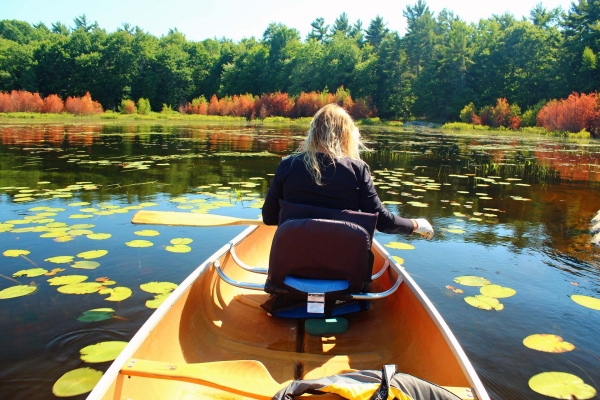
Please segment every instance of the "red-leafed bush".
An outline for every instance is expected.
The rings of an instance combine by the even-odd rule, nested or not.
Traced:
[[[62,99],[56,94],[48,95],[44,100],[44,104],[43,113],[62,113],[64,109],[64,103]]]
[[[490,111],[490,122],[492,127],[496,128],[500,126],[507,127],[509,126],[509,120],[511,116],[510,106],[506,98],[499,98],[495,107],[492,107]]]
[[[248,119],[253,119],[255,114],[254,110],[254,106],[255,100],[253,96],[249,94],[243,95],[234,95],[231,100],[232,104],[230,110],[230,115],[238,117],[242,116]]]
[[[88,92],[82,97],[68,97],[65,103],[65,110],[69,113],[77,115],[87,115],[98,114],[103,112],[102,106],[96,101],[93,101],[89,92]]]
[[[194,98],[191,103],[187,103],[180,112],[187,114],[207,115],[208,106],[206,100],[203,95],[199,97]]]
[[[518,116],[514,115],[509,117],[509,127],[513,130],[518,130],[521,126],[521,118]]]
[[[207,111],[208,115],[220,115],[221,113],[221,107],[218,99],[216,95],[213,94],[213,95],[210,100]]]
[[[372,117],[376,115],[377,111],[376,107],[372,104],[372,100],[368,97],[365,99],[357,99],[354,103],[349,113],[354,119],[359,119],[368,118]]]
[[[294,100],[289,97],[287,93],[276,92],[276,93],[263,94],[254,104],[254,111],[262,118],[273,116],[289,116],[295,105]]]
[[[134,114],[138,111],[136,109],[135,102],[129,99],[125,99],[121,101],[120,110],[120,112],[124,114]]]
[[[7,113],[5,112],[10,112],[10,94],[9,94],[5,92],[0,92],[0,112]]]
[[[584,129],[596,136],[600,127],[598,123],[598,114],[600,110],[597,93],[585,94],[579,94],[574,91],[567,99],[553,100],[547,103],[540,111],[537,116],[537,125],[542,126],[549,131],[556,131],[579,132]]]
[[[38,93],[31,93],[27,91],[14,90],[9,93],[2,93],[0,100],[0,111],[5,112],[42,112],[44,107],[44,102]]]

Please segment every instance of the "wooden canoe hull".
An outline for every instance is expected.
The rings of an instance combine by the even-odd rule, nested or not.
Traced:
[[[480,400],[489,398],[464,352],[435,308],[408,274],[395,264],[387,252],[375,241],[373,248],[375,255],[374,273],[388,260],[393,264],[370,288],[375,292],[386,291],[401,274],[405,280],[393,295],[371,302],[370,311],[348,316],[349,328],[347,332],[333,336],[312,336],[304,333],[300,321],[270,317],[258,306],[269,297],[265,293],[234,287],[220,280],[212,264],[218,258],[225,273],[234,280],[263,283],[266,276],[251,273],[237,266],[228,252],[229,245],[224,246],[193,272],[156,311],[142,327],[106,373],[88,398],[93,399],[127,399],[224,398],[231,399],[254,398],[269,398],[293,379],[312,379],[341,373],[349,370],[378,369],[385,364],[397,364],[398,370],[443,386],[472,388]],[[258,226],[248,228],[233,240],[237,255],[245,264],[267,268],[274,227]]]

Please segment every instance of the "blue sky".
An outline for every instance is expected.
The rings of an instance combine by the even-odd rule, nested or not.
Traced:
[[[167,34],[168,30],[175,27],[190,40],[201,40],[214,37],[225,37],[237,41],[245,37],[261,37],[270,22],[279,22],[299,30],[303,39],[309,33],[311,21],[319,17],[325,18],[326,24],[332,24],[342,12],[346,12],[351,22],[361,19],[365,28],[376,15],[382,16],[390,29],[404,34],[406,27],[402,13],[409,4],[415,4],[418,0],[367,0],[357,1],[305,0],[299,1],[277,0],[168,0],[0,0],[0,19],[17,19],[32,23],[43,22],[47,25],[60,21],[71,27],[74,18],[85,13],[90,21],[97,21],[101,27],[111,32],[125,22],[136,25],[156,36]],[[570,6],[571,0],[464,0],[460,1],[428,0],[427,5],[436,14],[445,7],[467,22],[476,22],[480,19],[509,12],[518,18],[529,15],[530,10],[540,1],[547,8],[561,7],[566,11]]]

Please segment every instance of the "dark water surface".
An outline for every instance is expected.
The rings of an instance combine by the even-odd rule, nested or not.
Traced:
[[[0,290],[19,284],[38,286],[29,296],[0,300],[0,399],[52,399],[51,385],[67,371],[85,366],[104,371],[110,363],[91,364],[80,361],[80,348],[106,340],[129,340],[153,311],[144,304],[154,296],[141,290],[140,284],[153,281],[181,282],[192,270],[244,227],[209,228],[153,227],[132,226],[129,221],[140,204],[146,209],[207,212],[248,218],[257,217],[273,173],[282,155],[295,151],[306,128],[229,125],[36,125],[0,125],[0,222],[24,220],[5,232],[0,231],[0,253],[14,249],[30,250],[26,257],[0,257]],[[415,250],[388,250],[405,260],[404,264],[449,324],[494,399],[544,399],[528,387],[528,379],[542,371],[572,372],[597,389],[600,381],[600,312],[575,303],[569,296],[578,294],[600,298],[599,252],[592,241],[591,220],[600,208],[600,146],[595,143],[571,143],[538,137],[530,139],[487,135],[453,135],[432,131],[390,131],[380,130],[362,131],[374,152],[363,154],[376,179],[381,198],[392,203],[388,208],[404,216],[430,219],[437,233],[432,242],[413,237],[376,234],[381,243],[392,241],[409,242]],[[105,276],[132,290],[132,296],[120,302],[107,302],[102,294],[64,295],[48,283],[49,276],[11,278],[16,271],[35,268],[66,268],[59,275],[83,274],[91,281]],[[503,311],[486,311],[469,306],[463,298],[479,294],[479,288],[453,283],[454,277],[473,274],[518,291],[514,297],[502,299]],[[83,235],[64,242],[40,237],[50,223],[93,224],[89,231],[112,234],[108,240],[92,240]],[[535,351],[523,346],[523,338],[536,333],[556,334],[577,347],[574,351],[558,354]],[[54,264],[43,260],[56,256],[74,256],[87,250],[108,250],[108,254],[95,260],[101,264],[94,270],[76,269],[67,264]],[[81,322],[76,318],[89,309],[112,307],[117,317],[99,322]],[[192,238],[190,253],[175,253],[165,250],[172,238]],[[135,239],[151,240],[153,247],[131,248],[124,243]],[[146,238],[133,233],[142,229],[156,229],[160,235]],[[43,215],[33,208],[46,206],[56,215]],[[463,290],[462,295],[446,288],[447,284]],[[71,218],[75,214],[89,214],[92,218]]]

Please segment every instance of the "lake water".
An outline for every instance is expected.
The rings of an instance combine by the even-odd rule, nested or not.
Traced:
[[[128,341],[154,310],[145,305],[155,296],[140,289],[141,284],[154,281],[180,282],[198,265],[244,227],[198,228],[132,225],[129,220],[137,209],[204,212],[255,219],[281,156],[294,152],[307,127],[267,127],[255,125],[167,125],[60,124],[0,125],[0,235],[0,251],[25,250],[30,253],[18,257],[0,256],[0,290],[19,285],[33,285],[37,290],[26,296],[0,300],[0,399],[52,399],[52,384],[68,371],[85,366],[105,371],[111,362],[92,364],[80,360],[80,348],[108,340]],[[429,130],[409,131],[380,128],[362,131],[372,151],[363,155],[374,175],[380,196],[392,211],[407,217],[429,219],[437,232],[433,240],[377,233],[376,239],[384,244],[394,240],[415,245],[415,250],[387,250],[404,259],[404,265],[445,318],[494,399],[547,399],[528,388],[528,380],[539,372],[554,371],[573,373],[598,390],[600,375],[600,311],[578,305],[571,295],[600,297],[599,251],[592,243],[592,219],[600,208],[600,145],[594,142],[572,143],[539,137],[527,138],[474,133],[456,135]],[[117,282],[111,286],[130,288],[133,295],[117,303],[104,300],[109,294],[64,295],[46,281],[55,276],[13,277],[17,270],[65,268],[54,276],[85,275],[88,282],[105,277]],[[500,311],[479,309],[467,304],[464,298],[479,295],[480,288],[455,283],[453,278],[470,274],[516,290],[515,296],[498,299],[505,307]],[[523,339],[533,334],[554,334],[575,345],[575,350],[559,354],[536,351],[523,346]],[[72,268],[82,252],[107,249],[108,254],[92,260],[100,264],[94,269]],[[89,309],[114,308],[114,317],[89,323],[76,319]],[[167,251],[174,238],[191,238],[190,251],[182,253]],[[149,240],[154,246],[139,248],[125,245],[134,240]],[[74,258],[60,265],[44,260],[61,255]],[[141,237],[133,232],[145,229],[157,230],[159,236]],[[111,234],[106,240],[93,239],[96,233]]]

